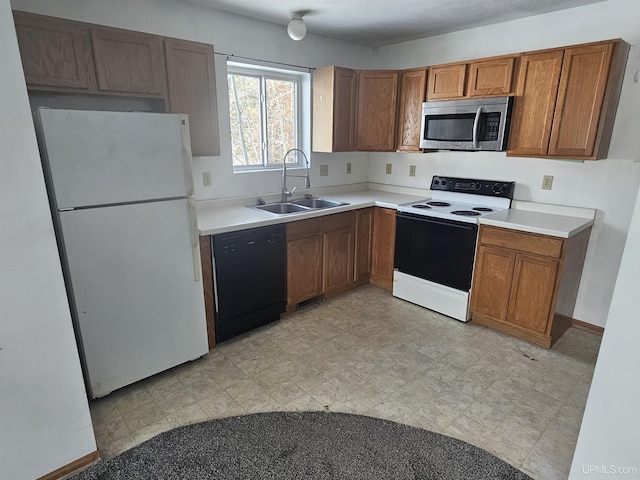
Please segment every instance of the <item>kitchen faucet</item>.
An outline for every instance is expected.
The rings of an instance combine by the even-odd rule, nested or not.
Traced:
[[[310,188],[311,184],[310,185],[309,163],[308,159],[305,153],[301,150],[297,148],[292,148],[286,152],[283,158],[283,177],[282,196],[281,201],[286,202],[288,198],[292,196],[297,187],[293,187],[292,191],[288,191],[286,183],[287,176],[292,177],[306,178],[305,184],[305,188]],[[301,153],[305,160],[306,166],[306,175],[295,175],[287,174],[286,158],[290,153],[295,151]]]

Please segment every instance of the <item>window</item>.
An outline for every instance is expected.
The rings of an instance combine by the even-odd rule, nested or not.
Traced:
[[[234,63],[228,62],[228,84],[231,136],[231,148],[234,171],[281,168],[285,153],[292,148],[302,148],[302,89],[305,77],[304,73]],[[302,166],[303,158],[297,155],[288,155],[287,164],[293,166]]]

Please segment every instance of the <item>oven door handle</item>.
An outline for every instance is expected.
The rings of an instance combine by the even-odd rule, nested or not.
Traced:
[[[473,144],[474,148],[478,148],[478,134],[481,112],[482,114],[483,107],[478,107],[478,108],[475,115],[473,127]]]
[[[476,225],[475,223],[460,223],[453,221],[448,222],[446,221],[440,221],[433,217],[424,217],[426,216],[407,214],[398,212],[396,215],[397,218],[401,218],[409,220],[413,220],[417,221],[437,224],[445,226],[450,227],[458,228],[468,230],[473,230]]]

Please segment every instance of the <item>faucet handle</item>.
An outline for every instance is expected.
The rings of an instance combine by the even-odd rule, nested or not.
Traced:
[[[292,196],[294,192],[297,188],[298,187],[294,186],[291,191],[288,192],[288,196]]]

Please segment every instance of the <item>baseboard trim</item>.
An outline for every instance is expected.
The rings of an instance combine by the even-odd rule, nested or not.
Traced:
[[[585,330],[598,335],[602,336],[604,332],[604,328],[599,326],[588,323],[580,320],[572,319],[571,322],[571,326]]]
[[[84,456],[37,479],[38,480],[57,480],[75,473],[77,473],[100,459],[100,455],[97,450]]]

